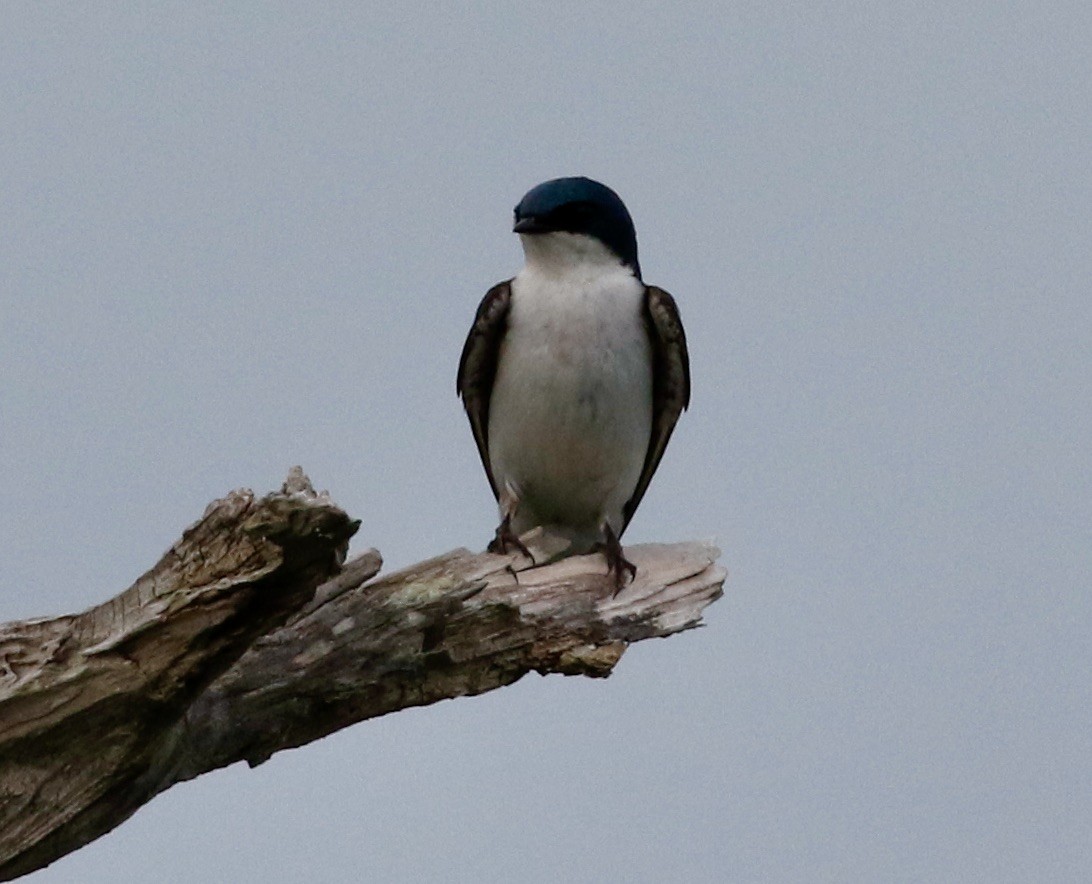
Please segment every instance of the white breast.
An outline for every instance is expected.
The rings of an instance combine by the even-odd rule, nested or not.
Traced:
[[[617,534],[622,528],[622,507],[632,494],[642,469],[651,431],[652,409],[651,349],[643,319],[644,285],[603,248],[610,261],[592,250],[585,260],[573,261],[569,242],[555,240],[568,234],[525,237],[528,264],[512,283],[512,301],[490,404],[489,439],[490,459],[499,487],[511,489],[520,500],[512,524],[517,533],[543,523],[564,529],[587,545],[600,538],[603,521],[609,521]]]

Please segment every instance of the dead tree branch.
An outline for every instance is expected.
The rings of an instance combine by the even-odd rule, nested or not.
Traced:
[[[380,555],[371,549],[340,567],[356,524],[295,470],[281,492],[258,500],[249,492],[237,492],[214,504],[152,570],[120,596],[81,615],[0,625],[0,881],[40,868],[115,827],[156,794],[177,783],[240,760],[256,765],[282,749],[300,746],[360,720],[447,698],[477,694],[514,682],[529,671],[608,676],[629,642],[677,632],[699,624],[703,608],[720,595],[725,572],[716,565],[717,549],[702,543],[626,547],[639,576],[615,598],[601,555],[571,557],[534,569],[518,555],[500,556],[458,550],[378,579]],[[540,562],[557,552],[554,538],[525,537]]]

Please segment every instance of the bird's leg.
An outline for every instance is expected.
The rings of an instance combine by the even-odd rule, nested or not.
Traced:
[[[631,582],[636,577],[637,569],[635,565],[626,558],[621,544],[609,523],[604,523],[603,530],[605,539],[596,545],[597,550],[603,552],[608,564],[608,574],[613,574],[615,579],[615,596],[621,591],[625,584],[625,575],[628,571]]]
[[[532,564],[536,564],[534,557],[530,551],[511,527],[511,516],[506,514],[496,530],[494,538],[490,542],[487,548],[490,553],[505,554],[509,552],[511,547],[517,549],[530,560]]]
[[[492,553],[505,554],[509,552],[511,548],[517,549],[531,561],[532,565],[537,564],[530,551],[511,527],[511,522],[519,503],[519,497],[515,490],[510,484],[506,483],[501,495],[501,509],[503,516],[493,538],[486,549]]]

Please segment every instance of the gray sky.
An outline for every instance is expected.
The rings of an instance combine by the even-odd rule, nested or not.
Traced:
[[[1092,15],[1087,4],[773,4],[715,4],[265,4],[252,14],[203,5],[7,4],[0,34],[0,433],[6,503],[0,512],[0,620],[77,611],[128,587],[211,501],[236,486],[273,490],[295,462],[363,524],[358,537],[397,567],[460,545],[481,549],[496,523],[492,500],[453,387],[457,358],[478,298],[522,261],[509,213],[525,189],[550,176],[587,173],[617,189],[636,218],[645,278],[676,295],[690,339],[695,395],[626,540],[718,539],[731,576],[703,631],[631,648],[609,682],[531,676],[512,688],[365,723],[249,771],[240,765],[168,791],[115,831],[36,876],[37,882],[588,881],[1082,880],[1092,864],[1092,402],[1092,162]]]

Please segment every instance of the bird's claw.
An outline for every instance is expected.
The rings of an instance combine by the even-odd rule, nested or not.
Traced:
[[[512,529],[509,517],[505,517],[496,530],[494,538],[489,543],[487,548],[488,552],[496,554],[507,554],[513,549],[518,550],[531,561],[532,565],[537,564],[534,557],[529,549]]]
[[[631,583],[636,577],[637,569],[635,564],[626,558],[621,544],[611,528],[608,524],[604,529],[605,540],[597,544],[597,549],[603,553],[607,561],[608,567],[608,574],[613,574],[615,583],[613,596],[617,596],[622,590],[627,582],[625,576],[628,572]]]

